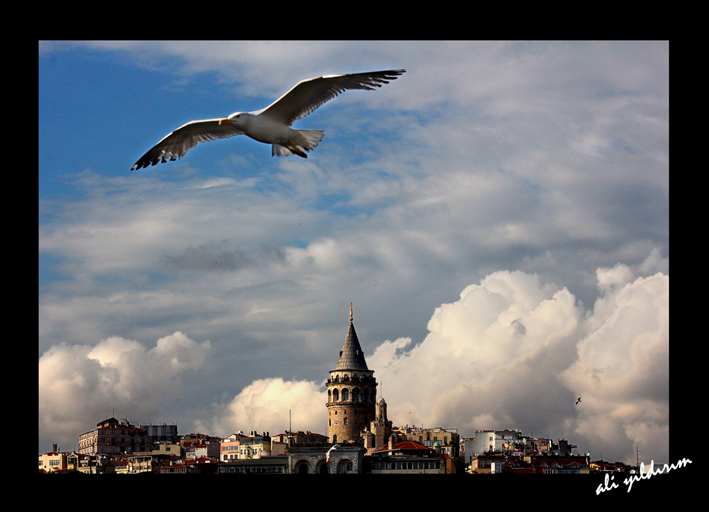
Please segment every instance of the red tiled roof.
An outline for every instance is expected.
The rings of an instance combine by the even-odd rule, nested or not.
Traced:
[[[200,457],[196,459],[186,459],[184,460],[185,464],[199,464],[210,463],[214,463],[218,462],[216,459],[208,457]]]
[[[397,451],[402,451],[421,450],[430,451],[430,448],[424,446],[417,442],[413,441],[405,441],[398,443],[397,442],[391,450],[388,445],[386,445],[374,451],[374,453],[378,452]]]

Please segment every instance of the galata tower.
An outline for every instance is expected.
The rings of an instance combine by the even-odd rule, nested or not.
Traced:
[[[362,443],[361,434],[375,418],[375,412],[377,384],[373,375],[374,371],[368,369],[353,323],[353,314],[351,305],[349,328],[335,369],[330,371],[330,376],[327,381],[328,435],[330,443]]]

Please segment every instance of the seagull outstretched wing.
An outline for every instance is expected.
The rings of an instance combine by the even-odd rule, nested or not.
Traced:
[[[402,69],[384,71],[337,75],[330,75],[303,80],[298,83],[286,93],[273,103],[261,111],[255,112],[290,126],[296,121],[311,113],[323,104],[347,90],[355,89],[372,90],[386,84],[395,79],[406,71]]]
[[[147,152],[133,165],[132,170],[156,164],[160,162],[173,161],[184,156],[187,152],[199,143],[208,141],[236,136],[242,133],[234,125],[220,125],[220,119],[208,119],[189,122],[167,135]]]

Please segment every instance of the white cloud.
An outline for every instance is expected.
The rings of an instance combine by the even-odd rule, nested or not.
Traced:
[[[597,301],[593,314],[588,320],[588,334],[577,343],[578,358],[562,375],[563,381],[583,397],[584,408],[580,408],[578,420],[570,423],[578,434],[597,444],[612,442],[618,445],[618,456],[630,459],[634,456],[636,446],[640,444],[645,458],[668,461],[669,390],[669,277],[659,273],[651,276],[632,279],[629,268],[622,266],[599,270],[603,285],[610,290]]]
[[[541,283],[538,276],[518,272],[500,271],[487,276],[477,285],[469,285],[460,295],[460,301],[438,307],[428,324],[429,333],[424,341],[409,351],[386,360],[383,351],[375,352],[373,359],[382,369],[377,372],[378,379],[385,383],[385,396],[393,413],[410,414],[397,404],[401,401],[415,401],[418,414],[411,421],[429,425],[443,421],[458,423],[460,428],[469,431],[471,418],[483,414],[500,414],[500,406],[497,411],[478,410],[476,404],[490,400],[501,405],[508,397],[507,393],[520,394],[513,382],[499,382],[510,378],[512,368],[520,375],[519,367],[550,352],[564,351],[563,346],[572,343],[582,315],[567,289]],[[532,397],[543,403],[547,390],[538,389]],[[522,391],[532,392],[525,383],[515,380]],[[389,353],[392,345],[383,344]],[[395,345],[404,348],[400,340]],[[476,424],[474,428],[488,428]],[[409,420],[407,415],[401,421]]]
[[[114,336],[102,340],[94,346],[61,344],[54,345],[39,358],[39,436],[48,436],[64,445],[75,445],[79,434],[91,429],[97,422],[116,411],[116,415],[128,415],[131,421],[147,422],[149,415],[156,416],[167,402],[179,399],[181,377],[187,371],[200,370],[210,349],[210,342],[195,343],[179,331],[158,340],[155,347],[148,349],[137,341]]]
[[[623,265],[598,271],[605,293],[586,315],[567,289],[541,283],[537,276],[518,272],[497,272],[466,288],[457,302],[437,308],[429,324],[430,332],[423,342],[409,350],[410,338],[383,342],[368,361],[383,386],[393,422],[458,427],[472,435],[475,428],[519,428],[528,433],[564,437],[599,456],[630,460],[638,443],[646,457],[668,460],[669,369],[668,294],[669,278],[662,274],[637,278]],[[620,289],[607,289],[610,280],[617,284],[621,278],[625,283]],[[573,405],[578,394],[583,397],[581,405]]]
[[[196,428],[225,437],[237,431],[255,430],[261,432],[269,432],[273,435],[284,432],[292,422],[293,430],[311,431],[327,435],[326,393],[315,383],[307,381],[286,381],[281,378],[266,378],[256,380],[247,386],[226,405],[214,404],[214,417],[210,419],[201,419],[196,421]]]

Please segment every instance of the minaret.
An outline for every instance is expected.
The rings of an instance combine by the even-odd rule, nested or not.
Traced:
[[[333,443],[361,443],[361,432],[375,419],[376,388],[377,384],[372,371],[368,369],[353,323],[353,313],[351,304],[350,313],[350,325],[335,369],[330,371],[330,377],[327,381],[328,397],[328,431],[329,441]]]

